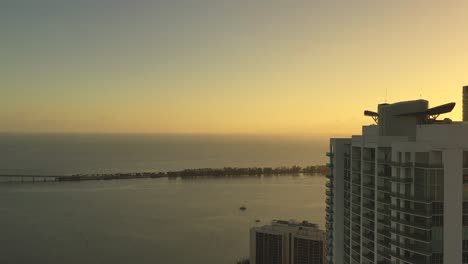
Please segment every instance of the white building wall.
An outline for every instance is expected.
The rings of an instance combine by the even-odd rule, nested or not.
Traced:
[[[444,263],[462,263],[462,244],[463,224],[462,220],[463,214],[463,149],[448,149],[443,151],[444,175]]]
[[[333,263],[339,264],[343,264],[344,254],[344,166],[344,162],[345,144],[350,144],[350,139],[331,139],[331,143],[333,151],[333,158],[334,166],[332,172],[334,176],[334,191],[333,214],[334,218],[333,225],[333,238],[334,236],[333,245]]]

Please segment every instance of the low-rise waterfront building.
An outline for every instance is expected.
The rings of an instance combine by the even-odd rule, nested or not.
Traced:
[[[275,220],[269,225],[259,227],[255,227],[250,230],[250,263],[255,264],[325,264],[325,256],[324,231],[320,230],[317,225],[306,222],[285,221]]]

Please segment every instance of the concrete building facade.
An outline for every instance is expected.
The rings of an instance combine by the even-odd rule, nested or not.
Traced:
[[[449,104],[429,109],[427,100],[417,100],[390,104],[379,104],[377,113],[366,110],[365,114],[373,118],[377,124],[363,127],[362,134],[350,138],[330,140],[330,150],[327,154],[330,158],[329,166],[331,170],[327,184],[327,227],[326,231],[328,263],[344,264],[427,263],[437,264],[468,263],[468,122],[453,122],[447,119],[440,121],[436,119],[439,115],[451,111],[455,104]]]

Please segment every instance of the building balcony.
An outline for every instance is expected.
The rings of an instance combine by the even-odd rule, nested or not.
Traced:
[[[334,167],[333,163],[327,163],[326,166],[331,169]]]
[[[425,218],[430,218],[432,217],[432,213],[431,210],[427,209],[427,210],[419,208],[412,209],[408,208],[403,208],[393,205],[391,205],[390,208],[392,210],[402,213],[408,214]]]
[[[352,225],[352,228],[351,229],[354,233],[359,234],[360,234],[360,231],[361,229],[359,225]]]
[[[353,258],[353,263],[359,263],[359,264],[361,263],[359,255],[359,254],[361,254],[356,252],[358,255],[352,254],[351,253],[352,260]]]
[[[391,238],[390,228],[381,228],[377,229],[377,232],[378,234],[383,236],[389,239]]]
[[[372,253],[369,253],[361,255],[363,256],[363,258],[367,259],[367,260],[372,262],[373,264],[374,258],[374,254]]]
[[[391,164],[392,166],[406,168],[412,168],[414,166],[413,162],[402,162],[392,161]]]
[[[352,246],[351,248],[353,252],[358,254],[359,256],[360,254],[360,246],[356,245],[357,246]]]
[[[412,233],[407,231],[403,231],[395,229],[391,229],[391,233],[398,235],[398,236],[406,238],[412,240],[424,243],[431,243],[431,236],[428,234],[424,234]]]
[[[326,178],[330,179],[331,181],[334,177],[333,178],[333,174],[329,173],[330,174],[326,174]]]
[[[377,189],[379,192],[388,193],[390,194],[391,193],[391,189],[390,186],[377,186]]]
[[[359,206],[353,206],[352,211],[351,209],[352,214],[357,215],[361,216],[360,215],[360,213],[361,211]]]
[[[363,182],[363,187],[364,187],[371,190],[375,190],[375,183],[371,181],[365,182],[367,181]]]
[[[385,179],[391,179],[391,175],[389,174],[383,173],[385,172],[380,172],[376,175],[380,178]]]
[[[385,197],[379,196],[378,198],[377,196],[377,201],[380,203],[390,205],[391,203],[391,197]]]
[[[426,263],[430,263],[430,259],[429,257],[419,256],[420,255],[406,256],[400,255],[393,252],[391,252],[391,256],[403,262],[403,263],[414,264]]]
[[[375,230],[368,227],[370,226],[362,225],[364,232],[372,232],[373,234],[374,231]]]
[[[378,213],[386,216],[390,216],[391,214],[391,212],[389,208],[386,208],[378,207],[377,210]]]
[[[362,236],[371,241],[374,241],[374,233],[372,232],[364,231],[362,235]]]
[[[332,158],[334,155],[332,152],[326,152],[326,156]]]
[[[377,160],[379,164],[382,164],[391,165],[391,161],[389,160],[383,159],[379,159]]]
[[[326,187],[331,189],[331,187],[332,189],[334,185],[333,184],[331,181],[327,181],[326,183]]]
[[[418,220],[410,221],[403,220],[395,217],[392,217],[391,220],[393,222],[410,227],[427,231],[430,231],[432,226],[431,227],[431,223],[428,221],[422,221]]]
[[[363,221],[362,226],[367,229],[371,231],[373,231],[375,227],[375,226],[374,222],[369,221],[365,222],[367,221]]]
[[[370,212],[368,212],[361,215],[364,215],[362,216],[371,221],[374,221],[374,217],[375,217],[374,213]]]
[[[392,177],[391,176],[390,181],[393,182],[404,184],[409,184],[413,182],[413,179],[411,178],[402,178],[396,177]]]
[[[374,252],[374,243],[370,242],[363,242],[362,244],[364,248],[365,248],[370,251]]]
[[[326,192],[325,192],[328,197],[332,197],[333,195],[333,190],[331,189],[327,189]]]
[[[401,243],[395,240],[391,240],[391,244],[401,249],[411,251],[414,253],[426,256],[431,256],[432,254],[432,250],[430,245],[426,244],[415,244],[405,243]]]
[[[381,248],[377,250],[378,255],[380,255],[384,257],[385,258],[386,258],[390,259],[390,256],[391,250],[385,247],[381,247]]]
[[[391,226],[390,222],[390,218],[386,218],[382,219],[378,219],[377,222],[378,224],[389,227]]]
[[[443,169],[444,167],[444,165],[443,164],[427,163],[416,162],[414,165],[414,167],[420,168],[431,169]]]
[[[363,207],[373,211],[374,209],[375,211],[375,203],[371,203],[365,202],[363,203]]]
[[[391,195],[393,197],[409,201],[426,204],[431,204],[432,202],[432,200],[427,198],[428,199],[421,198],[417,198],[410,195],[397,193],[396,192],[392,192]]]

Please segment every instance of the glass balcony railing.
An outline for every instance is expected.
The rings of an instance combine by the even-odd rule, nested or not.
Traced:
[[[379,196],[377,199],[378,202],[384,204],[391,204],[391,198],[389,197],[385,197]]]
[[[392,197],[399,198],[405,200],[419,203],[430,204],[432,203],[432,200],[427,198],[426,199],[422,198],[418,198],[407,194],[404,194],[393,192],[391,194]]]
[[[362,216],[371,221],[374,221],[375,216],[374,213],[370,212],[368,212],[361,215],[364,215]]]
[[[378,234],[387,238],[390,239],[391,237],[390,229],[386,228],[381,228],[377,229]]]
[[[394,252],[391,252],[391,256],[397,259],[403,263],[419,264],[420,263],[430,263],[430,258],[422,256],[415,255],[411,256],[406,256],[400,255]]]
[[[396,177],[392,177],[391,176],[390,181],[400,183],[408,184],[413,182],[413,178],[404,178]]]
[[[369,189],[375,189],[375,183],[372,181],[364,181],[363,184],[363,186]]]
[[[375,240],[374,239],[374,233],[372,232],[364,231],[362,235],[364,235],[362,236],[371,241]]]
[[[375,205],[376,204],[372,203],[365,202],[364,204],[363,202],[363,207],[364,207],[370,210],[374,210],[375,209]]]
[[[363,245],[363,247],[370,251],[374,252],[374,243],[370,242],[365,242],[361,244]]]
[[[394,217],[393,218],[392,216],[391,221],[396,223],[417,229],[425,230],[427,231],[431,230],[432,224],[431,226],[431,222],[427,220],[425,221],[418,220],[410,221],[409,221]]]
[[[431,256],[432,254],[432,249],[430,245],[426,244],[415,244],[405,243],[401,243],[395,240],[391,240],[391,244],[401,249],[402,249],[414,252],[415,253],[427,256]]]
[[[378,172],[378,177],[385,179],[391,179],[391,174],[389,173],[382,172]]]
[[[377,220],[378,224],[383,225],[389,227],[390,227],[391,224],[390,219],[391,218],[382,218]]]
[[[414,166],[413,162],[404,162],[392,161],[391,164],[393,166],[406,168],[410,168]]]
[[[432,214],[431,210],[422,208],[412,208],[414,209],[408,208],[402,208],[395,205],[391,205],[390,208],[392,210],[402,213],[409,214],[426,218],[430,218],[432,215]]]
[[[381,214],[388,216],[392,215],[391,214],[390,208],[378,207],[377,210],[378,213]]]
[[[384,159],[379,158],[378,161],[379,164],[391,164],[391,161],[390,160]]]
[[[444,165],[440,163],[428,163],[420,162],[416,162],[414,165],[414,167],[423,168],[444,168]]]
[[[391,233],[395,234],[401,237],[407,238],[408,239],[425,243],[431,243],[431,237],[429,232],[425,232],[421,234],[422,233],[417,233],[409,231],[404,231],[396,229],[392,228],[394,229],[391,229]]]
[[[374,254],[372,253],[366,253],[368,254],[363,254],[362,256],[369,261],[371,261],[373,264],[374,258]]]

